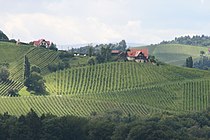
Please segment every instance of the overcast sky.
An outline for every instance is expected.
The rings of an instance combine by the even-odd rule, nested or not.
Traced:
[[[163,40],[171,40],[179,36],[201,34],[210,35],[210,0],[0,0],[0,28],[10,39],[12,38],[27,42],[43,38],[54,42],[59,45],[63,44],[96,43],[118,42],[123,39],[131,43],[142,43],[146,44],[157,43]]]

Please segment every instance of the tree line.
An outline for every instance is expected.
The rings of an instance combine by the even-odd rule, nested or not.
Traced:
[[[138,140],[167,139],[181,139],[185,140],[198,139],[210,139],[210,109],[204,112],[175,116],[167,112],[150,117],[151,118],[142,119],[135,116],[128,115],[124,115],[119,111],[115,110],[106,112],[102,114],[98,114],[95,112],[91,113],[89,117],[86,118],[73,116],[67,116],[59,117],[49,114],[45,114],[38,116],[35,111],[31,110],[28,114],[18,117],[10,115],[7,113],[0,115],[0,139],[3,140],[9,139],[12,140],[46,140],[50,139],[55,140],[118,140]]]
[[[197,35],[190,37],[189,35],[187,36],[176,37],[174,40],[170,41],[163,41],[159,44],[181,44],[188,45],[199,46],[203,46],[205,47],[210,46],[210,36],[200,35],[202,36]]]

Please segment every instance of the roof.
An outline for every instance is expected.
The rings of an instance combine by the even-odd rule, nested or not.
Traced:
[[[112,50],[111,53],[114,54],[120,54],[122,52],[119,50]]]
[[[45,41],[49,47],[50,45],[50,41],[46,41],[45,39],[38,39],[40,40],[36,41],[33,42],[35,46],[40,46],[43,41]]]
[[[127,52],[127,56],[130,57],[136,57],[140,54],[138,53],[143,53],[146,58],[148,58],[149,52],[148,54],[148,49],[146,48],[142,49],[129,49],[131,50]]]

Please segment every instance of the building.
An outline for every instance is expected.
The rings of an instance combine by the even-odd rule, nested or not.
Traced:
[[[50,43],[51,45],[50,41],[46,41],[45,39],[41,39],[37,41],[33,41],[33,45],[37,47],[41,46],[45,46],[46,48],[50,47]]]
[[[129,49],[129,51],[127,51],[127,59],[130,60],[135,60],[137,62],[142,62],[143,60],[143,62],[147,61],[149,56],[148,49],[146,48],[142,49]]]

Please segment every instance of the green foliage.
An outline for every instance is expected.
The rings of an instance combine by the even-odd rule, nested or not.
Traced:
[[[123,51],[125,51],[127,47],[125,40],[123,40],[119,42],[119,46],[115,48],[115,49]]]
[[[96,56],[96,59],[97,63],[102,63],[107,62],[111,60],[111,50],[110,46],[104,46],[106,47],[102,47],[100,53],[99,52]]]
[[[57,49],[56,44],[52,43],[51,44],[49,47],[50,50],[58,51],[58,47]]]
[[[92,58],[88,60],[88,64],[91,65],[95,65],[95,59]]]
[[[7,81],[9,77],[10,73],[6,67],[1,67],[0,70],[0,81]]]
[[[11,89],[8,91],[8,95],[11,97],[15,97],[18,96],[18,90],[16,89]]]
[[[88,56],[91,57],[93,56],[94,52],[94,48],[91,46],[89,46],[88,51]]]
[[[25,54],[24,59],[24,79],[27,80],[30,76],[30,63],[27,56]]]
[[[8,41],[9,39],[0,29],[0,41],[6,41],[4,40]]]
[[[37,93],[41,93],[45,92],[45,87],[43,78],[40,74],[36,72],[32,72],[29,78],[27,78],[25,82],[25,86],[30,90],[35,91]]]
[[[30,68],[31,70],[31,72],[41,73],[41,71],[40,67],[39,67],[35,65],[34,65]]]
[[[106,118],[107,114],[106,113],[102,114],[100,119],[93,117],[85,118],[72,116],[68,116],[58,117],[53,115],[47,114],[38,115],[35,111],[31,109],[26,115],[21,115],[20,117],[12,116],[6,113],[0,115],[0,139],[19,139],[23,140],[52,139],[58,139],[67,140],[71,139],[80,140],[111,140],[109,139],[118,140],[135,140],[168,139],[183,139],[187,140],[196,139],[210,139],[209,131],[210,127],[209,111],[185,115],[181,115],[167,116],[163,113],[156,116],[152,116],[148,118],[140,119],[138,118],[130,122],[121,121],[117,122],[110,120]],[[122,118],[124,116],[119,116]]]
[[[210,46],[210,36],[206,36],[202,35],[202,36],[197,35],[192,37],[188,36],[182,36],[177,38],[176,36],[175,40],[169,41],[164,41],[159,44],[183,44],[187,45],[200,46]]]
[[[191,56],[187,58],[186,61],[186,67],[192,68],[193,66],[193,60]]]
[[[65,61],[66,62],[62,62],[50,64],[48,66],[49,71],[51,72],[55,72],[59,70],[63,70],[70,67],[69,63]]]

